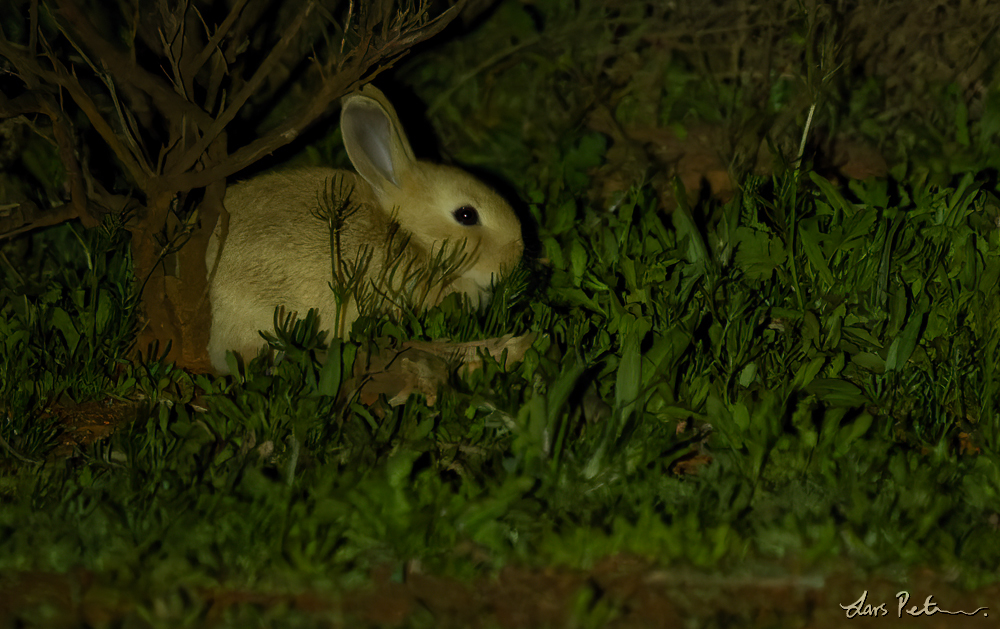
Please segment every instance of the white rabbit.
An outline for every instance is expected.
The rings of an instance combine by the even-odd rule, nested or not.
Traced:
[[[226,353],[230,349],[249,361],[266,344],[258,332],[273,329],[274,311],[279,306],[303,316],[311,308],[318,308],[321,329],[333,328],[338,306],[332,287],[335,263],[349,270],[370,256],[367,268],[360,264],[369,295],[409,295],[418,307],[431,307],[452,292],[465,293],[475,305],[488,298],[491,282],[517,265],[524,250],[520,223],[508,203],[489,187],[461,169],[416,160],[393,108],[380,91],[370,85],[342,100],[341,129],[347,153],[358,173],[327,168],[302,168],[269,172],[227,188],[225,205],[231,220],[223,243],[221,219],[206,251],[212,318],[208,351],[214,370],[227,374]],[[464,258],[443,277],[430,277],[431,262],[448,242],[445,252],[464,245]],[[344,203],[349,198],[336,239],[321,212]],[[343,336],[359,313],[353,297],[341,308],[341,328],[332,332]],[[337,261],[331,253],[336,248],[341,253]]]

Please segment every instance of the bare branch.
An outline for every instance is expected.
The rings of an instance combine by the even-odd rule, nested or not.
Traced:
[[[212,167],[200,172],[187,172],[170,179],[170,185],[173,190],[184,191],[204,186],[218,179],[231,176],[266,155],[294,140],[298,135],[329,110],[333,102],[356,87],[364,75],[367,82],[391,67],[412,45],[431,37],[441,31],[457,13],[457,7],[452,7],[420,28],[411,30],[401,29],[399,38],[388,41],[383,47],[376,48],[371,45],[370,34],[354,49],[364,51],[358,56],[354,56],[350,65],[341,68],[326,79],[319,88],[294,115],[290,116],[284,123],[258,139],[232,153],[226,159]],[[402,30],[406,30],[407,36],[401,37]],[[376,68],[365,76],[365,72],[374,67]]]
[[[80,219],[84,226],[91,227],[99,225],[99,215],[117,199],[123,207],[127,200],[97,191],[99,208],[92,204],[86,190],[83,170],[77,158],[73,134],[63,112],[51,96],[29,91],[10,101],[0,92],[0,117],[7,118],[27,114],[43,114],[51,120],[53,134],[66,174],[71,197],[70,202],[58,207],[42,209],[33,203],[20,203],[16,212],[9,212],[0,219],[0,240],[39,228],[58,224],[73,219]]]
[[[227,73],[228,67],[224,56],[221,52],[213,59],[213,65],[206,89],[204,104],[206,111],[214,112],[217,108],[216,103],[219,98],[219,92],[222,87],[223,79]],[[221,102],[217,105],[220,109],[225,103]]]
[[[148,157],[140,146],[141,136],[132,112],[127,108],[122,106],[121,100],[118,96],[114,82],[104,73],[98,74],[105,83],[122,126],[122,135],[136,160],[146,165],[146,169],[149,170]]]
[[[170,186],[180,192],[205,186],[214,181],[232,175],[295,139],[306,128],[327,110],[333,100],[349,91],[352,86],[357,84],[363,71],[360,67],[353,67],[337,75],[327,82],[300,113],[262,137],[239,149],[218,164],[201,172],[188,172],[171,179]]]
[[[74,204],[69,203],[53,208],[41,209],[35,203],[20,203],[17,213],[10,213],[0,217],[0,241],[5,240],[36,229],[57,225],[79,218],[78,211]]]
[[[60,14],[72,25],[75,33],[79,35],[84,46],[88,48],[95,57],[99,59],[115,79],[121,84],[132,85],[150,95],[161,110],[170,117],[185,116],[200,127],[208,127],[212,122],[212,118],[203,110],[179,95],[167,81],[147,71],[104,39],[75,3],[71,0],[58,0]]]
[[[37,52],[37,30],[38,24],[37,20],[38,12],[38,0],[31,0],[29,8],[29,38],[28,51],[33,57]]]
[[[73,135],[65,119],[63,112],[51,98],[40,98],[41,111],[51,119],[53,133],[59,152],[61,161],[65,167],[70,191],[71,204],[76,210],[77,216],[86,223],[88,204],[83,171],[79,162],[76,157],[76,149]]]
[[[161,27],[158,32],[165,56],[171,65],[172,81],[176,92],[187,100],[189,100],[190,90],[187,89],[186,82],[179,66],[179,61],[174,52],[174,43],[178,34],[174,33],[169,43]]]
[[[392,56],[434,36],[442,30],[455,18],[462,8],[461,3],[451,7],[419,28],[414,28],[412,24],[397,24],[395,36],[391,41],[392,46],[387,46],[385,50],[385,56]],[[402,36],[405,31],[406,36]]]
[[[164,40],[165,52],[169,59],[178,91],[186,100],[194,102],[194,74],[184,72],[188,61],[195,53],[194,48],[196,37],[188,34],[189,11],[193,8],[190,0],[183,0],[176,4],[172,13],[168,9],[165,1],[161,10],[165,15],[163,22],[168,28],[169,42]],[[164,38],[162,31],[159,37]]]
[[[254,1],[247,4],[238,16],[234,25],[230,28],[228,45],[226,46],[225,55],[227,62],[233,63],[242,49],[246,40],[259,28],[259,24],[268,6],[267,2]]]
[[[234,5],[226,17],[216,30],[200,53],[194,57],[188,65],[184,68],[184,72],[190,76],[195,76],[217,50],[221,53],[219,47],[222,41],[236,22],[245,5],[248,0],[238,0]],[[210,109],[210,103],[206,103],[206,109]]]
[[[273,69],[277,62],[288,47],[294,40],[315,6],[314,0],[309,0],[278,42],[264,60],[251,78],[232,99],[230,103],[205,132],[201,138],[188,149],[175,167],[174,174],[185,172],[194,166],[207,148],[236,116],[239,111]]]
[[[215,112],[225,106],[224,98],[220,103],[219,98],[220,90],[224,95],[223,84],[224,77],[229,73],[230,67],[236,60],[246,41],[247,33],[254,28],[260,19],[266,3],[258,2],[247,4],[246,0],[238,0],[236,4],[212,38],[209,43],[195,59],[204,56],[204,60],[197,61],[197,67],[193,68],[192,74],[196,74],[204,64],[211,60],[212,66],[208,80],[205,85],[205,97],[202,105],[206,112]],[[221,47],[221,42],[228,34],[229,42],[224,51]],[[231,80],[230,87],[236,82]]]
[[[120,159],[137,185],[144,188],[153,174],[147,164],[137,161],[130,150],[124,144],[103,116],[89,95],[84,89],[75,76],[70,74],[53,58],[56,69],[51,71],[43,68],[34,60],[0,35],[0,54],[12,62],[22,75],[32,75],[66,89],[97,131]]]
[[[371,16],[362,10],[360,18],[362,39],[347,55],[340,58],[336,65],[336,72],[349,62],[362,65],[373,66],[385,59],[391,59],[390,66],[397,61],[396,56],[404,54],[414,45],[432,37],[444,29],[459,12],[463,5],[459,4],[451,7],[422,26],[417,27],[417,19],[408,18],[406,14],[399,15],[389,31],[387,25],[383,30],[392,34],[391,38],[381,37],[379,46],[373,47],[372,43],[373,37],[371,30]],[[331,59],[327,66],[327,70],[334,70]],[[352,17],[349,12],[348,21]]]
[[[118,96],[115,83],[104,69],[100,68],[91,60],[89,56],[77,43],[66,29],[60,26],[60,30],[94,73],[104,84],[114,105],[121,126],[118,136],[127,146],[136,162],[144,165],[147,171],[149,170],[148,159],[139,145],[140,141],[134,118],[130,110],[123,107]],[[45,56],[49,58],[53,65],[57,70],[61,67],[54,51],[49,47],[47,42],[43,39],[45,47]],[[75,78],[75,67],[72,72]]]

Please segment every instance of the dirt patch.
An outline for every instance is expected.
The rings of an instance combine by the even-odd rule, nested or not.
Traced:
[[[57,444],[48,455],[50,459],[68,458],[77,451],[111,435],[121,426],[130,423],[136,419],[136,414],[142,405],[141,401],[109,399],[84,403],[74,406],[53,406],[40,421],[46,421],[56,417],[61,428]]]
[[[896,626],[903,619],[927,629],[995,627],[1000,587],[996,584],[971,590],[959,589],[951,579],[927,569],[913,570],[901,577],[867,576],[852,566],[841,566],[825,574],[776,565],[726,573],[711,573],[657,566],[645,558],[627,556],[606,557],[590,570],[509,566],[497,573],[467,582],[421,573],[414,563],[400,575],[385,565],[372,572],[370,586],[344,591],[265,592],[222,588],[190,589],[179,586],[188,602],[183,616],[203,619],[195,626],[218,627],[249,606],[270,618],[286,614],[329,621],[330,626],[399,627],[430,618],[437,627],[505,627],[576,626],[581,620],[602,621],[603,626],[618,628],[665,626],[755,626],[827,628]],[[145,604],[101,584],[102,576],[80,570],[61,574],[26,572],[0,575],[0,585],[6,594],[0,602],[0,619],[4,626],[35,626],[27,619],[47,617],[54,627],[113,623],[143,617]]]

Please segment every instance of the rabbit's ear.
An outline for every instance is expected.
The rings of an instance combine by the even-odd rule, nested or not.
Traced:
[[[368,85],[360,92],[344,97],[341,115],[341,130],[348,156],[360,175],[376,189],[383,191],[387,182],[399,187],[402,173],[413,165],[415,157],[394,110],[382,93],[375,86]]]

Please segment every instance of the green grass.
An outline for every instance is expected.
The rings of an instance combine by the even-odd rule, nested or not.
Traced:
[[[309,320],[274,331],[284,359],[237,365],[229,379],[189,375],[156,360],[127,362],[134,326],[134,287],[120,225],[86,233],[65,225],[4,246],[0,324],[0,437],[0,572],[88,570],[97,575],[105,605],[144,625],[195,626],[207,611],[198,592],[220,588],[268,592],[343,592],[369,581],[372,567],[389,565],[396,580],[413,559],[430,572],[472,578],[509,565],[587,567],[613,553],[636,553],[662,564],[726,573],[742,566],[794,565],[819,569],[845,559],[866,570],[889,572],[924,566],[953,574],[967,588],[995,582],[1000,549],[991,520],[1000,510],[1000,383],[995,372],[1000,361],[1000,203],[991,145],[1000,111],[992,108],[974,123],[957,114],[923,137],[963,137],[967,167],[909,159],[884,179],[836,186],[804,165],[770,176],[744,175],[734,199],[725,203],[684,196],[673,214],[662,211],[659,186],[639,180],[612,207],[591,198],[592,169],[606,162],[609,146],[603,135],[569,124],[531,156],[526,144],[486,157],[518,187],[537,233],[537,255],[486,310],[473,314],[452,299],[423,317],[358,322],[359,337],[325,346]],[[348,385],[354,364],[375,337],[469,339],[531,332],[539,338],[522,363],[504,372],[494,361],[465,379],[455,374],[433,408],[416,395],[400,407],[364,407]],[[137,419],[70,460],[45,460],[55,436],[43,410],[56,402],[139,399]],[[475,127],[488,147],[514,145],[518,121],[504,116],[492,132]],[[283,610],[242,605],[223,619],[235,625],[273,621]],[[459,112],[480,84],[471,80],[456,88],[436,124]],[[675,97],[662,101],[662,119],[678,124],[687,107]],[[680,474],[675,465],[697,453],[712,457],[693,474]],[[430,94],[430,73],[446,71],[429,63],[412,81]],[[23,611],[28,624],[43,625],[48,611],[40,606]],[[863,118],[869,92],[860,93],[853,116]],[[521,65],[496,80],[523,81]],[[481,32],[518,18],[501,14]],[[528,108],[528,98],[501,106]],[[413,626],[434,626],[417,614]],[[460,64],[438,82],[465,71]]]

